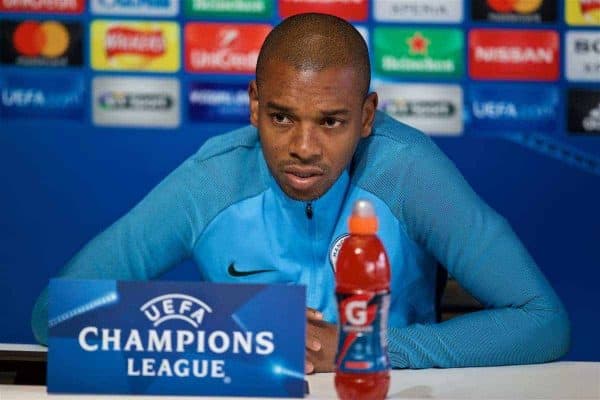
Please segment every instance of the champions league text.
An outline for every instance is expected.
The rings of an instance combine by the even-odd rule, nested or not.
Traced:
[[[222,354],[229,352],[235,354],[246,354],[269,355],[275,350],[273,332],[267,331],[261,331],[257,333],[236,331],[230,333],[218,330],[213,332],[180,330],[175,331],[167,330],[160,332],[153,329],[141,332],[135,328],[125,332],[120,329],[99,329],[93,326],[89,326],[82,329],[78,336],[79,345],[85,351],[109,351],[173,353]],[[218,359],[188,359],[182,358],[175,360],[164,358],[143,358],[127,357],[127,376],[147,376],[186,377],[193,376],[199,378],[227,378],[224,369],[226,360]]]
[[[158,353],[166,353],[172,357],[131,357],[127,357],[127,375],[146,377],[188,377],[229,379],[224,372],[225,360],[211,357],[205,358],[183,358],[173,359],[173,353],[222,355],[226,353],[233,354],[254,354],[264,356],[271,354],[275,349],[273,331],[238,331],[228,332],[221,330],[208,331],[198,329],[207,315],[213,312],[212,308],[201,300],[185,294],[173,293],[152,298],[139,308],[154,328],[173,319],[184,321],[196,330],[179,329],[175,330],[166,329],[159,331],[151,328],[147,330],[132,329],[126,330],[114,328],[100,328],[93,326],[84,327],[78,334],[78,343],[82,350],[89,352],[104,351]]]

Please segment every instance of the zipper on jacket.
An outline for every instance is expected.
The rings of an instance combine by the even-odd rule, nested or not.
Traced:
[[[306,205],[305,212],[308,219],[311,220],[313,217],[313,213],[312,202],[308,202]]]
[[[306,293],[308,299],[310,299],[312,304],[314,300],[319,298],[320,287],[317,285],[318,277],[318,266],[316,249],[317,243],[316,236],[317,238],[317,231],[316,220],[314,220],[314,210],[312,200],[306,203],[305,209],[307,229],[310,246],[310,254],[311,264],[309,268],[307,268],[308,274],[308,285]]]

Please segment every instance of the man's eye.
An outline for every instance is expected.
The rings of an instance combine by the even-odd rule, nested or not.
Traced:
[[[273,122],[277,124],[289,124],[292,122],[291,121],[286,115],[279,113],[275,113],[271,115]]]
[[[323,121],[323,125],[327,128],[335,128],[339,127],[342,123],[343,122],[334,118],[325,118]]]

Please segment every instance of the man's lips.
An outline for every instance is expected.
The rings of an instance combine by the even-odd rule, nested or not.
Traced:
[[[284,168],[284,172],[287,179],[289,185],[298,191],[302,191],[310,189],[314,185],[321,179],[324,173],[320,168],[316,167],[294,166],[289,166]]]

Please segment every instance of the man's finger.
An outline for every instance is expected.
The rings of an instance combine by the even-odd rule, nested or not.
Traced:
[[[310,350],[315,351],[319,351],[321,348],[322,347],[320,341],[311,336],[307,336],[306,341],[306,347]]]
[[[322,313],[316,310],[311,308],[307,308],[306,317],[310,320],[314,320],[318,321],[323,320],[323,316]]]
[[[312,373],[314,370],[314,366],[311,361],[306,360],[305,365],[305,373],[308,374]]]

